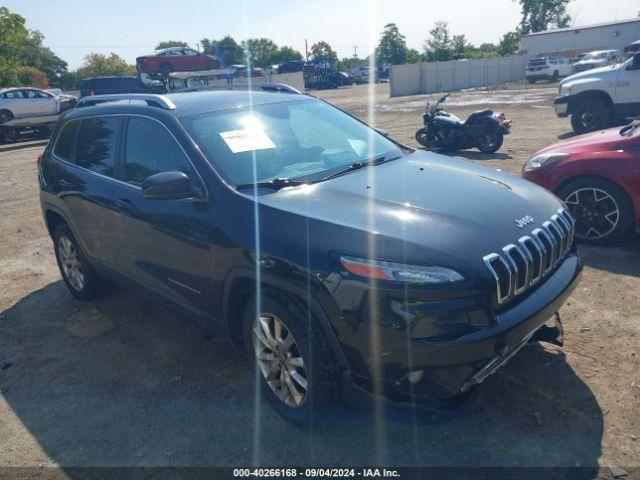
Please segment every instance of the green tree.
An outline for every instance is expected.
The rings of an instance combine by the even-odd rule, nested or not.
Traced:
[[[99,76],[116,76],[135,75],[136,71],[135,66],[128,64],[123,58],[112,52],[109,56],[96,53],[91,53],[85,56],[83,66],[78,70],[78,74],[83,78]]]
[[[337,54],[328,43],[324,41],[320,41],[312,45],[311,50],[311,59],[316,62],[321,62],[325,61],[331,63],[337,61]]]
[[[50,50],[42,45],[44,38],[38,30],[28,30],[25,26],[25,18],[13,12],[4,7],[0,7],[0,86],[25,85],[44,87],[55,82],[62,73],[66,72],[67,64]]]
[[[241,42],[248,62],[251,67],[259,67],[264,68],[270,65],[269,59],[277,50],[277,46],[272,40],[265,38],[254,38]]]
[[[299,61],[303,59],[301,53],[291,47],[287,46],[284,46],[279,48],[267,57],[267,63],[270,65],[280,64],[289,61]]]
[[[463,34],[461,35],[453,35],[451,42],[451,49],[453,54],[461,56],[464,55],[466,49],[472,45],[466,40],[466,36]]]
[[[347,71],[361,67],[368,66],[368,60],[355,57],[345,57],[336,62],[336,68],[341,71]]]
[[[408,63],[418,63],[422,61],[423,60],[422,55],[415,49],[411,48],[407,50],[406,61]]]
[[[497,49],[498,56],[503,56],[512,55],[517,53],[519,49],[519,36],[517,32],[514,31],[505,33],[501,39]]]
[[[245,60],[245,55],[243,47],[230,36],[227,35],[218,40],[201,39],[201,44],[205,53],[216,56],[222,60],[223,67],[227,67],[234,64],[244,64]]]
[[[174,47],[188,47],[188,44],[186,42],[182,41],[169,40],[167,41],[162,41],[157,44],[155,48],[155,50],[159,50]]]
[[[519,28],[519,33],[524,34],[533,33],[546,30],[553,27],[568,27],[572,17],[566,12],[566,7],[571,0],[513,0],[520,4],[522,13]]]
[[[423,47],[426,56],[429,61],[442,61],[446,60],[451,56],[452,50],[452,39],[449,30],[447,21],[436,21],[434,28],[429,32],[431,38],[427,39]]]
[[[407,54],[406,37],[400,33],[396,23],[390,23],[385,26],[378,45],[375,52],[378,64],[403,64],[407,62]]]

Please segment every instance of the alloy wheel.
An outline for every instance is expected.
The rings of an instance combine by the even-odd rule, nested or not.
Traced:
[[[60,261],[64,275],[74,289],[80,291],[84,288],[85,280],[81,262],[77,250],[71,241],[65,236],[60,236],[58,242],[58,248]]]
[[[565,202],[576,221],[575,235],[580,238],[594,240],[603,238],[610,234],[617,227],[620,217],[620,212],[618,204],[612,196],[604,190],[597,188],[582,188],[571,193],[566,197]]]
[[[308,379],[304,359],[292,333],[280,319],[269,313],[261,313],[259,317],[255,322],[252,334],[254,350],[257,363],[264,378],[272,391],[282,402],[291,407],[297,408],[303,405],[308,395]]]

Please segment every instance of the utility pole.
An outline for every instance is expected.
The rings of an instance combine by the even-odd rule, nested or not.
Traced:
[[[305,58],[308,63],[309,56],[308,47],[308,43],[306,38],[305,41]]]

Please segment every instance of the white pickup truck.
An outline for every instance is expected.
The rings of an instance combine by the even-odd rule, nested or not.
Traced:
[[[556,114],[560,117],[566,117],[571,115],[571,123],[574,131],[579,134],[603,129],[624,121],[628,118],[640,116],[640,53],[636,53],[633,57],[620,64],[595,69],[572,75],[561,81],[559,88],[559,96],[555,98],[554,103]]]

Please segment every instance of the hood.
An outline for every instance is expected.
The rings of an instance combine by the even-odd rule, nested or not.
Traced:
[[[584,79],[593,80],[599,76],[605,76],[613,73],[617,69],[618,65],[614,65],[610,66],[606,66],[598,68],[591,69],[583,72],[577,73],[565,78],[561,83],[561,86],[571,82]],[[574,64],[578,66],[578,63]]]
[[[593,152],[602,151],[610,151],[619,149],[626,138],[620,135],[620,131],[622,127],[615,127],[610,129],[598,131],[574,137],[567,140],[555,143],[542,149],[534,154],[533,156],[543,153],[550,152],[579,153],[585,151]]]
[[[607,62],[607,59],[590,59],[588,60],[581,60],[577,62],[575,62],[574,66],[590,66],[601,65]]]
[[[263,205],[316,220],[342,226],[383,237],[396,256],[406,248],[407,242],[414,247],[435,250],[465,263],[480,266],[484,255],[497,251],[539,226],[562,207],[561,202],[545,190],[516,176],[449,157],[422,151],[417,151],[405,157],[385,164],[359,170],[331,180],[305,186],[285,188],[277,192],[261,196],[259,200]],[[521,228],[515,222],[528,216],[533,217],[533,222]]]

